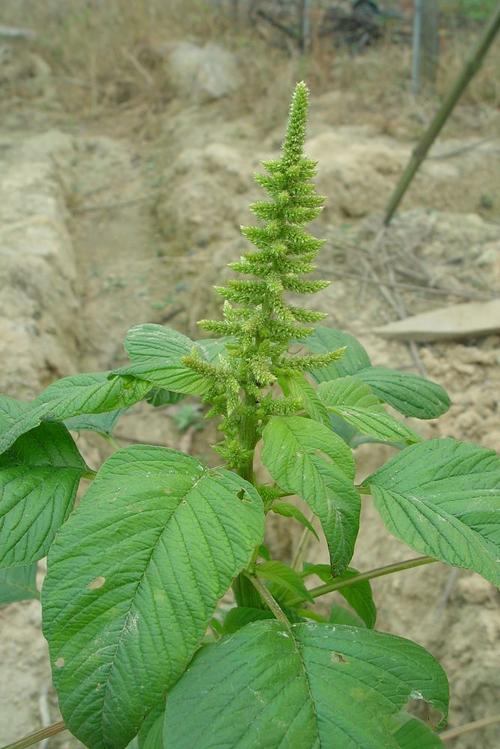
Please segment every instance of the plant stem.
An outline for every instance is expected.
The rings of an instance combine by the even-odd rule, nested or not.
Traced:
[[[265,585],[255,576],[247,575],[248,578],[266,604],[272,612],[277,620],[283,623],[287,629],[291,629],[291,624],[286,615]]]
[[[24,749],[40,742],[45,739],[69,729],[67,729],[63,721],[59,721],[45,728],[39,730],[15,742],[5,746],[1,749]]]
[[[440,734],[439,735],[442,741],[450,741],[466,733],[481,729],[495,724],[500,723],[500,714],[498,714],[493,716],[468,723],[453,729],[448,730]]]
[[[294,570],[298,571],[302,563],[303,557],[307,549],[310,533],[309,528],[304,528],[302,532],[301,536],[297,545],[291,565]],[[315,515],[312,511],[308,517],[309,522],[312,522],[315,516]]]
[[[357,575],[345,580],[335,580],[320,586],[310,589],[309,593],[313,598],[317,598],[345,587],[353,585],[362,581],[380,577],[424,565],[440,561],[428,556],[423,556],[401,562],[379,567]],[[295,606],[303,601],[303,599],[294,599],[289,606]]]
[[[251,483],[253,482],[253,467],[254,451],[257,440],[257,427],[255,411],[256,407],[256,399],[246,395],[245,404],[247,410],[242,419],[239,434],[242,447],[246,449],[250,454],[246,461],[238,466],[238,474]]]

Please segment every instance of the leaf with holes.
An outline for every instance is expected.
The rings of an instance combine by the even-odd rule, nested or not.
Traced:
[[[350,450],[342,439],[325,426],[309,419],[295,417],[272,417],[263,432],[262,461],[280,487],[288,492],[297,494],[309,505],[320,521],[328,544],[332,566],[339,574],[348,564],[352,556],[359,525],[360,498],[353,484],[354,472],[354,461]]]
[[[356,428],[360,432],[374,438],[392,443],[398,443],[409,444],[418,442],[420,438],[411,430],[386,413],[384,406],[373,393],[369,386],[353,377],[344,377],[328,382],[324,382],[319,385],[318,392],[321,400],[330,412],[337,415]]]
[[[123,747],[134,737],[147,713],[157,704],[182,673],[200,644],[217,602],[235,577],[250,561],[255,547],[262,542],[264,518],[262,502],[256,490],[239,476],[225,469],[209,469],[193,458],[172,450],[141,445],[117,451],[103,466],[75,512],[57,536],[48,556],[48,573],[43,589],[44,632],[48,642],[61,712],[70,730],[84,743],[96,749]]]
[[[421,647],[407,640],[361,628],[315,623],[297,624],[288,629],[276,621],[263,621],[248,625],[234,634],[202,649],[195,657],[189,669],[173,688],[167,699],[164,732],[164,749],[218,749],[222,747],[282,747],[306,749],[335,749],[339,747],[369,747],[373,749],[407,749],[409,745],[398,740],[398,733],[409,718],[405,708],[413,694],[419,693],[445,715],[447,711],[448,691],[446,676],[437,662]],[[421,736],[434,735],[429,727],[421,723]]]
[[[452,439],[437,439],[407,448],[365,480],[364,484],[370,489],[376,506],[388,530],[417,551],[437,558],[451,565],[473,570],[495,584],[500,586],[500,458],[495,452],[472,444],[459,442]]]
[[[67,430],[63,425],[55,423],[45,423],[21,436],[8,451],[0,455],[0,567],[9,567],[23,565],[40,559],[46,555],[56,532],[68,516],[72,508],[80,480],[89,471]]]
[[[182,364],[183,357],[191,355],[194,349],[198,350],[202,359],[205,358],[203,350],[186,336],[176,331],[157,324],[142,324],[134,327],[128,331],[124,344],[132,363],[116,371],[120,374],[128,374],[148,380],[158,387],[175,392],[187,394],[204,396],[210,391],[211,383],[209,379]]]

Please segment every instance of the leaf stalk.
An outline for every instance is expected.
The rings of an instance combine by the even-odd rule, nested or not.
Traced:
[[[327,594],[355,584],[364,581],[425,565],[439,561],[432,557],[426,556],[422,556],[399,562],[372,569],[365,572],[344,580],[335,580],[316,587],[309,590],[310,595],[315,599]],[[304,599],[297,599],[290,602],[290,606],[295,606],[301,603]]]

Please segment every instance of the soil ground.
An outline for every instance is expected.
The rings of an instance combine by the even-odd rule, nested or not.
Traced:
[[[139,101],[78,115],[65,109],[44,58],[17,46],[4,67],[8,97],[3,99],[0,132],[0,252],[5,259],[0,271],[1,391],[15,397],[30,398],[57,377],[77,372],[112,368],[125,360],[121,342],[128,328],[139,322],[161,322],[195,336],[195,320],[216,313],[218,303],[210,287],[226,273],[225,265],[246,249],[238,226],[249,222],[248,204],[259,194],[250,177],[261,159],[276,154],[286,113],[286,95],[273,103],[271,91],[263,94],[263,113],[240,106],[236,95],[194,103],[175,95],[157,109]],[[498,407],[500,382],[499,337],[409,346],[385,341],[373,333],[376,327],[409,314],[463,301],[493,298],[500,290],[500,112],[497,105],[463,103],[426,162],[392,226],[381,238],[378,233],[383,208],[435,100],[426,99],[421,108],[400,91],[382,96],[379,105],[341,83],[329,91],[313,91],[307,153],[319,160],[318,186],[329,202],[314,231],[328,240],[318,265],[319,276],[331,278],[333,284],[319,296],[317,306],[330,314],[327,324],[349,330],[363,342],[375,363],[424,373],[448,389],[454,405],[440,421],[413,424],[425,436],[451,436],[500,450]],[[451,727],[496,713],[500,694],[500,593],[478,576],[433,565],[374,582],[380,629],[411,637],[431,650],[446,667],[451,683]],[[58,719],[37,601],[5,606],[0,612],[2,669],[0,745]],[[116,442],[151,441],[186,448],[210,461],[210,429],[178,429],[174,410],[140,408],[123,417],[116,432]],[[414,555],[386,534],[367,499],[356,567],[364,569]],[[500,729],[491,727],[480,734],[461,737],[453,747],[493,749],[500,745]],[[359,471],[366,474],[391,453],[390,448],[362,446],[357,452]],[[77,438],[92,468],[112,450],[99,438]],[[297,537],[275,524],[268,539],[274,550],[288,556]],[[80,747],[76,740],[63,736],[53,740],[54,747]],[[386,54],[389,62],[405,52],[392,48],[368,54]],[[281,80],[288,96],[289,72]]]

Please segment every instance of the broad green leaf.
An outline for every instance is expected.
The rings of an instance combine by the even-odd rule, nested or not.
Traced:
[[[329,622],[333,624],[337,624],[361,627],[366,627],[366,625],[361,618],[344,607],[335,603],[330,610]]]
[[[165,707],[163,701],[161,705],[154,708],[147,717],[140,729],[138,736],[138,743],[139,749],[159,749],[163,744],[163,728],[165,717]]]
[[[296,520],[307,529],[319,540],[319,538],[314,527],[311,523],[300,510],[297,506],[284,502],[275,503],[271,508],[272,512],[285,517],[290,517]]]
[[[147,396],[146,401],[151,405],[155,407],[160,407],[174,405],[185,397],[183,393],[177,393],[160,388],[153,388]]]
[[[394,735],[399,749],[442,749],[444,745],[438,734],[429,730],[428,726],[417,718],[408,718]]]
[[[441,386],[416,375],[382,367],[372,367],[370,359],[366,351],[357,339],[347,333],[337,330],[319,326],[315,331],[304,343],[314,353],[326,353],[341,346],[347,347],[344,356],[338,361],[332,362],[326,367],[319,368],[312,373],[316,382],[325,382],[335,379],[353,375],[370,386],[376,396],[405,415],[423,419],[436,418],[449,409],[450,403],[448,395]]]
[[[53,383],[35,400],[29,404],[23,404],[23,412],[0,436],[0,454],[9,448],[19,436],[38,426],[43,421],[61,421],[85,414],[98,414],[128,407],[143,399],[151,389],[151,383],[128,376],[119,376],[106,372],[100,372],[66,377]]]
[[[299,618],[300,617],[299,621],[304,620],[310,620],[321,623],[326,623],[327,619],[316,611],[311,609],[303,608],[294,609]]]
[[[500,586],[500,458],[495,452],[472,444],[459,442],[452,439],[435,439],[406,449],[365,480],[364,484],[370,488],[376,506],[388,530],[417,551],[437,558],[451,565],[473,570],[495,584]]]
[[[134,737],[147,713],[157,704],[185,669],[202,640],[217,604],[235,576],[249,563],[256,546],[262,542],[264,519],[262,502],[254,487],[235,474],[223,469],[208,469],[195,459],[173,450],[138,445],[117,451],[103,465],[79,506],[58,534],[48,554],[48,573],[43,589],[44,632],[49,644],[54,680],[63,716],[71,732],[92,749],[121,749]]]
[[[367,580],[362,580],[357,583],[342,587],[337,591],[348,603],[363,621],[368,628],[374,628],[376,620],[376,607],[373,598],[370,582]],[[330,567],[325,564],[317,564],[313,565],[305,564],[304,569],[303,577],[315,574],[325,583],[334,582],[340,582],[348,580],[359,575],[359,571],[351,567],[347,569],[339,576],[332,577]]]
[[[412,694],[418,693],[446,715],[449,689],[445,674],[433,657],[421,647],[407,640],[361,628],[309,622],[294,625],[288,630],[278,621],[262,621],[248,625],[234,634],[200,650],[187,671],[174,687],[167,698],[164,734],[164,749],[218,749],[222,747],[248,749],[399,749],[409,746],[398,741],[397,734],[408,718],[405,708]],[[421,735],[432,734],[431,729],[424,726]]]
[[[286,605],[289,600],[296,599],[313,601],[304,584],[302,577],[290,567],[279,561],[274,560],[258,564],[255,569],[255,573],[259,577],[269,581],[274,584],[273,595]]]
[[[354,461],[350,450],[343,440],[325,426],[309,419],[295,417],[272,417],[263,431],[262,461],[280,487],[288,492],[297,494],[309,505],[320,521],[329,547],[331,563],[336,572],[344,570],[352,557],[359,524],[360,498],[353,484],[354,472]]]
[[[131,364],[119,369],[117,373],[132,375],[149,381],[157,387],[180,393],[204,396],[210,391],[211,383],[209,379],[182,364],[182,358],[191,354],[196,347],[204,359],[202,350],[191,339],[176,331],[157,324],[142,324],[134,327],[128,331],[124,344],[126,350],[131,360]]]
[[[261,608],[243,607],[235,607],[229,611],[224,620],[222,632],[225,636],[233,633],[252,622],[267,619],[274,619],[274,617],[270,610]]]
[[[424,419],[435,419],[447,411],[451,404],[449,397],[445,390],[438,384],[413,374],[381,367],[370,367],[356,372],[356,378],[370,386],[376,396],[390,405],[404,415]]]
[[[37,562],[31,564],[0,570],[0,606],[19,601],[30,599],[35,599],[39,597],[38,591],[36,585]]]
[[[119,409],[108,413],[90,414],[85,414],[67,419],[63,422],[67,428],[72,431],[94,431],[106,437],[111,437],[115,426],[119,418],[126,409]]]
[[[312,335],[303,341],[304,345],[314,353],[324,354],[342,347],[346,347],[344,354],[340,359],[330,363],[328,366],[319,368],[311,373],[318,382],[328,381],[355,374],[360,370],[371,366],[371,361],[365,349],[355,337],[345,332],[323,326],[318,326]]]
[[[17,400],[4,395],[0,395],[0,434],[1,434],[10,428],[17,421],[19,417],[29,406],[29,404]]]
[[[373,393],[369,386],[353,377],[344,377],[335,380],[321,383],[318,388],[318,394],[328,410],[339,416],[363,434],[392,443],[403,443],[408,444],[417,442],[421,439],[410,429],[396,420],[385,411],[384,406]]]
[[[315,390],[302,373],[298,372],[280,375],[278,378],[279,383],[285,395],[295,398],[302,401],[305,412],[313,419],[326,425],[330,429],[330,417],[326,408],[317,395]]]
[[[235,338],[228,336],[224,336],[214,339],[199,339],[195,344],[203,353],[208,362],[216,362],[218,358],[221,354],[226,356],[228,352],[228,346],[230,346],[236,342]]]
[[[27,564],[45,556],[56,533],[71,511],[80,479],[88,470],[67,430],[62,424],[46,423],[21,436],[9,450],[0,456],[0,567],[9,567]]]
[[[42,404],[35,407],[30,404],[12,399],[2,395],[0,398],[0,454],[9,449],[18,437],[24,433],[36,427],[41,423],[41,419],[47,408],[47,404]]]

